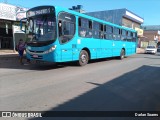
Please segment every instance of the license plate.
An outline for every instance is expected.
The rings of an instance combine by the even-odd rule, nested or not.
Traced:
[[[38,55],[33,55],[34,58],[38,58]]]

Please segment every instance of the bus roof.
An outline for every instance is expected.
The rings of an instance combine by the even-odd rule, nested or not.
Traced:
[[[135,30],[127,27],[118,25],[113,23],[102,20],[88,15],[84,14],[71,10],[67,9],[68,8],[63,8],[58,6],[54,6],[56,9],[65,10],[65,11],[73,14],[81,17],[87,18],[91,20],[96,20],[94,21],[100,22],[104,24],[110,25],[116,27],[121,28],[119,29],[124,29],[129,31],[136,32]]]
[[[96,21],[97,22],[103,23],[104,24],[111,25],[111,26],[126,30],[134,32],[137,32],[135,30],[127,27],[118,25],[113,23],[102,20],[94,17],[92,17],[88,15],[84,14],[71,10],[69,10],[69,9],[57,6],[47,5],[44,6],[49,7],[55,7],[55,9],[62,10],[66,11],[67,12],[81,17]],[[43,6],[39,6],[32,8],[27,11],[27,12],[33,9],[41,7],[45,7]]]

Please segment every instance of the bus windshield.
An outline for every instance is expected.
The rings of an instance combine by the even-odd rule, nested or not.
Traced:
[[[29,40],[31,41],[49,41],[53,40],[52,41],[56,39],[56,23],[55,16],[51,14],[46,14],[48,15],[44,15],[31,17],[28,19],[28,27],[29,35],[30,35],[32,39]]]

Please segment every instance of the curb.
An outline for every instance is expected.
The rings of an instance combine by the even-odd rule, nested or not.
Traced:
[[[5,55],[0,55],[0,60],[14,60],[19,58],[18,54],[9,54]]]

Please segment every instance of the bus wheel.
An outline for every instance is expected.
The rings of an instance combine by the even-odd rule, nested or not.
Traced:
[[[125,57],[125,53],[124,49],[122,49],[120,54],[120,58],[121,60]]]
[[[84,50],[83,49],[80,53],[78,64],[78,65],[83,66],[87,64],[89,60],[88,52]]]

